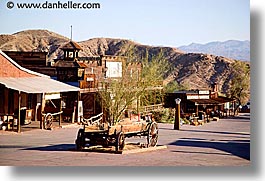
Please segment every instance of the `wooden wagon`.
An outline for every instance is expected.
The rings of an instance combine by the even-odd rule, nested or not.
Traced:
[[[158,137],[158,127],[157,123],[151,120],[130,120],[129,118],[121,121],[112,126],[106,123],[101,123],[102,119],[102,113],[98,115],[89,119],[90,120],[83,121],[84,127],[79,130],[77,135],[76,142],[75,140],[77,150],[82,150],[86,147],[101,145],[101,146],[106,147],[115,146],[115,153],[121,153],[125,145],[125,138],[136,136],[146,136],[147,140],[147,147],[153,147],[157,145]],[[97,119],[94,122],[93,119]]]

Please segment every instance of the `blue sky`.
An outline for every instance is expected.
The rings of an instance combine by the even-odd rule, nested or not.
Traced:
[[[132,1],[118,0],[71,0],[77,3],[88,2],[86,3],[99,2],[101,6],[101,9],[79,10],[62,10],[19,9],[15,7],[9,10],[6,5],[9,0],[0,0],[0,13],[1,23],[0,34],[11,34],[20,31],[30,29],[46,29],[60,34],[64,36],[70,37],[70,26],[73,25],[73,40],[80,41],[98,37],[121,38],[133,40],[142,44],[177,47],[183,45],[187,45],[191,43],[207,43],[213,41],[224,41],[232,39],[241,40],[250,40],[250,4],[249,0],[136,0]],[[15,4],[21,2],[29,3],[32,2],[42,3],[47,0],[12,0]],[[57,0],[49,0],[49,2],[57,2]],[[61,0],[61,2],[67,2],[67,0]]]

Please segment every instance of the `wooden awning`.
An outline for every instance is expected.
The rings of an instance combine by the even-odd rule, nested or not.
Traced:
[[[54,80],[50,78],[42,77],[34,77],[14,78],[9,78],[1,77],[0,80],[0,84],[1,84],[8,88],[19,91],[27,93],[55,93],[64,92],[79,91],[79,88],[73,86]]]
[[[221,103],[232,102],[236,100],[231,98],[220,96],[216,97],[218,98],[213,98],[211,99],[219,102]]]
[[[222,103],[216,100],[210,99],[190,99],[189,101],[196,103],[194,104],[197,105],[221,105]]]
[[[204,99],[190,99],[189,101],[193,102],[197,105],[221,105],[228,102],[233,102],[234,100],[234,99],[226,97],[219,96],[218,98]]]

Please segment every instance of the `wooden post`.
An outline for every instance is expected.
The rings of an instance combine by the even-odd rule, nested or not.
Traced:
[[[233,116],[235,116],[235,101],[233,101]]]
[[[14,131],[14,128],[15,120],[13,115],[12,127],[12,131]]]
[[[199,109],[198,108],[198,103],[196,106],[196,116],[198,116]]]
[[[38,103],[37,104],[35,110],[35,120],[33,121],[38,121],[38,112],[39,106],[42,104]]]
[[[59,117],[59,128],[61,126],[62,116],[62,114],[60,114]],[[62,110],[62,98],[60,98],[60,113]],[[61,96],[60,95],[60,97],[61,97]]]
[[[72,123],[76,122],[75,121],[76,109],[77,105],[74,105],[74,109],[72,115]]]
[[[175,98],[176,103],[176,107],[175,118],[174,126],[174,130],[180,130],[180,105],[181,99],[177,98],[176,100]]]
[[[82,119],[84,118],[80,118],[79,115],[79,110],[80,112],[79,108],[80,110],[79,105],[79,101],[83,100],[82,99],[82,96],[80,91],[78,91],[77,101],[76,106],[76,108],[77,112],[76,110],[77,114],[77,123],[80,124],[81,123],[81,119]],[[76,114],[75,115],[76,117]]]
[[[137,113],[138,117],[137,121],[139,121],[139,100],[138,102],[139,97],[137,97],[136,103],[137,103],[136,107],[137,105],[136,109],[137,107]]]
[[[42,99],[41,110],[41,114],[44,113],[45,103],[45,93],[42,94]],[[44,119],[43,121],[44,117],[43,115],[40,121],[40,129],[43,129],[43,123]]]
[[[20,121],[21,117],[20,111],[21,103],[21,93],[19,90],[18,104],[18,117],[17,128],[17,132],[20,133],[21,131],[21,121],[20,123],[21,119]]]

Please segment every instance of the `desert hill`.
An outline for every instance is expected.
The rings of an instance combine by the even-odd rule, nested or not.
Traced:
[[[83,49],[79,56],[83,56],[110,55],[121,55],[130,56],[130,51],[127,51],[133,49],[139,61],[142,57],[146,57],[146,53],[148,52],[150,58],[157,55],[162,51],[164,56],[172,65],[171,69],[166,74],[165,83],[176,81],[181,84],[185,83],[189,85],[191,89],[205,89],[209,88],[212,82],[217,82],[219,85],[220,91],[226,92],[229,86],[229,82],[231,78],[231,63],[235,61],[235,60],[219,56],[209,54],[197,53],[186,53],[176,48],[168,47],[159,47],[144,45],[128,40],[122,39],[100,38],[95,38],[79,42],[78,42]],[[26,30],[28,31],[23,31],[10,35],[0,35],[0,49],[4,51],[16,50],[19,51],[48,51],[48,60],[52,60],[63,55],[60,49],[69,39],[56,33],[45,30]]]

